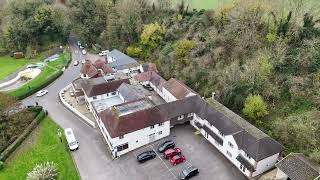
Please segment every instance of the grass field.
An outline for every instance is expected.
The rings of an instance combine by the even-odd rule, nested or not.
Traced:
[[[0,180],[25,180],[27,173],[32,170],[35,165],[41,163],[48,161],[51,161],[57,164],[57,167],[59,172],[59,176],[58,180],[76,180],[80,179],[69,150],[68,150],[65,140],[62,144],[57,136],[57,131],[58,125],[53,122],[48,116],[40,124],[15,152],[13,154],[11,158],[9,158],[5,165],[5,167],[0,173]]]
[[[5,57],[0,57],[0,80],[2,80],[6,78],[9,75],[15,72],[20,68],[21,68],[32,61],[25,59],[15,59],[8,56],[3,56]]]
[[[70,56],[69,52],[66,51],[60,56],[58,60],[51,62],[49,62],[39,75],[28,83],[15,90],[9,92],[9,94],[15,97],[23,96],[23,95],[28,93],[32,91],[33,92],[32,88],[33,89],[39,90],[49,81],[51,81],[53,76],[56,77],[56,74],[61,72],[62,68],[67,65],[70,60]]]
[[[231,0],[184,0],[185,2],[185,3],[189,4],[189,9],[215,9],[215,8],[220,6],[224,4],[233,1]],[[179,2],[180,4],[181,0],[174,0],[174,2],[178,4]]]

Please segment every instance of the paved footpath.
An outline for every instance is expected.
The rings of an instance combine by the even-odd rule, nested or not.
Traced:
[[[80,175],[83,180],[115,180],[128,179],[125,176],[124,170],[119,167],[118,163],[113,163],[113,162],[105,144],[98,130],[90,127],[84,123],[75,115],[64,107],[61,103],[58,97],[59,91],[79,75],[81,66],[81,60],[85,57],[81,53],[80,49],[77,47],[75,38],[70,38],[69,43],[72,50],[72,61],[61,77],[45,88],[50,92],[44,96],[39,98],[34,95],[22,100],[25,105],[35,104],[36,101],[45,108],[53,119],[58,124],[63,128],[72,128],[79,143],[79,151],[71,152],[78,168]],[[80,62],[79,66],[73,66],[74,59]]]

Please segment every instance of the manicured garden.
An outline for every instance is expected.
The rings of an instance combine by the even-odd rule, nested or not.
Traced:
[[[23,59],[15,59],[11,57],[7,56],[2,56],[4,57],[0,57],[0,81],[4,79],[11,74],[15,72],[21,68],[31,62],[29,61],[31,60]]]
[[[61,180],[67,179],[70,180],[76,180],[80,179],[79,175],[76,168],[71,156],[70,152],[67,147],[65,140],[61,143],[57,135],[57,129],[61,127],[56,124],[48,117],[43,120],[35,130],[29,136],[22,144],[12,156],[6,161],[4,170],[0,170],[0,180],[10,180],[25,179],[28,173],[38,164],[46,162],[53,162],[56,166],[58,170],[58,179]]]
[[[59,59],[56,60],[52,62],[49,62],[39,75],[28,83],[17,89],[13,91],[9,92],[9,94],[19,99],[23,99],[31,95],[40,90],[51,83],[63,73],[62,68],[68,65],[71,59],[69,51],[65,51],[64,53],[60,55]]]

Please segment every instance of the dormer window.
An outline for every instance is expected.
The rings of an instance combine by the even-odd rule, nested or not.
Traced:
[[[178,118],[178,120],[182,120],[184,117],[184,115],[180,115]]]
[[[220,134],[223,138],[224,136],[224,134],[220,131],[219,132],[219,136]]]

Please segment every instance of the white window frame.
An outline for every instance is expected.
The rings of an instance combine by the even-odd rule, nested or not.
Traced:
[[[155,126],[153,125],[149,127],[151,128],[149,129],[154,129]]]
[[[184,119],[184,115],[180,115],[179,117],[178,115],[178,120],[180,120]]]

